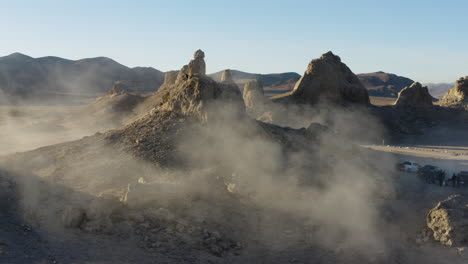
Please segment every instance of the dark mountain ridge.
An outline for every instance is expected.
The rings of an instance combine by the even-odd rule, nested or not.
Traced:
[[[365,73],[357,74],[358,78],[368,91],[370,96],[393,97],[397,97],[399,92],[404,88],[411,85],[414,81],[408,78],[389,73],[380,71],[372,73]]]

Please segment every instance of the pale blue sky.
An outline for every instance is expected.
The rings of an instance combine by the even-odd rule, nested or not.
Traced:
[[[202,1],[151,1],[85,0],[51,1],[0,0],[0,56],[20,52],[35,57],[51,55],[74,59],[99,56],[107,56],[127,66],[151,66],[164,71],[178,69],[189,60],[197,48],[205,50],[208,73],[228,68],[251,72],[266,73],[292,71],[302,74],[310,60],[329,50],[339,55],[346,64],[356,73],[379,71],[391,72],[424,82],[451,82],[460,77],[468,74],[468,1],[457,0],[433,1],[366,0],[358,1],[345,0],[311,1]]]

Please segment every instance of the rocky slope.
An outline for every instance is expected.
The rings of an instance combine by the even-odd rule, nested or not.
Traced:
[[[295,85],[294,90],[288,93],[273,97],[273,101],[277,102],[307,104],[313,105],[319,102],[327,102],[340,105],[348,103],[352,103],[366,105],[370,104],[368,93],[366,89],[361,83],[357,76],[341,61],[340,57],[336,56],[332,52],[328,52],[317,59],[311,61],[306,71],[299,81]]]
[[[84,59],[74,61],[56,57],[49,57],[33,58],[19,53],[15,53],[8,56],[0,57],[0,89],[6,95],[30,98],[39,97],[45,97],[55,94],[102,94],[108,91],[111,86],[117,81],[121,81],[126,83],[126,88],[128,92],[153,92],[163,83],[163,73],[155,69],[141,67],[129,68],[116,62],[111,59],[103,57]]]
[[[395,97],[397,97],[399,92],[405,87],[411,85],[414,81],[408,78],[389,73],[378,71],[380,72],[369,73],[365,73],[357,74],[358,78],[367,90],[370,96]]]
[[[430,95],[427,87],[423,87],[420,83],[416,82],[408,86],[403,89],[398,93],[398,97],[394,105],[401,106],[432,106],[432,96]]]

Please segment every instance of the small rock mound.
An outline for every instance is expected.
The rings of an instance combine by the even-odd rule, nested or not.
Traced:
[[[440,101],[440,104],[444,106],[451,107],[459,107],[466,108],[468,105],[468,76],[464,77],[463,77],[456,81],[455,86],[455,87],[449,90]]]
[[[433,238],[443,244],[441,245],[459,247],[468,245],[468,196],[464,195],[454,195],[439,203],[432,209],[430,211],[427,216],[427,226],[433,233]]]
[[[423,87],[419,82],[414,82],[414,83],[406,87],[398,93],[398,97],[394,105],[422,106],[432,106],[432,96],[430,95],[427,87]]]
[[[331,51],[322,55],[320,58],[312,60],[309,64],[307,69],[302,77],[295,85],[294,90],[284,95],[274,97],[273,100],[279,102],[288,102],[306,104],[315,104],[322,100],[336,104],[342,105],[348,103],[352,103],[368,105],[370,102],[367,90],[361,83],[357,76],[341,61],[340,57],[336,56]]]
[[[260,104],[260,105],[264,104],[265,99],[264,94],[263,85],[261,81],[257,80],[249,80],[245,85],[243,91],[243,97],[245,105],[247,108],[251,109],[255,108],[255,106]]]

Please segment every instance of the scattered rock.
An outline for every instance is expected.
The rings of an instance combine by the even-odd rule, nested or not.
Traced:
[[[400,105],[411,106],[431,106],[433,105],[432,101],[433,99],[429,92],[427,87],[423,87],[419,82],[416,82],[406,87],[398,93],[398,97],[394,105],[402,106]]]

